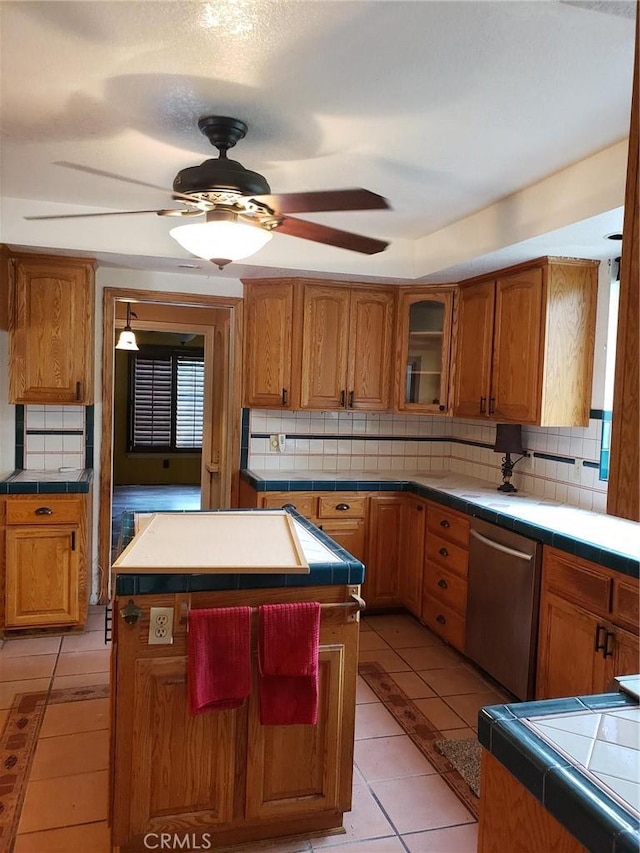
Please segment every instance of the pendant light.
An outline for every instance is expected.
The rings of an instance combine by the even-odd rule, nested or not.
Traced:
[[[115,348],[119,350],[138,351],[139,349],[136,340],[135,333],[132,331],[130,323],[131,317],[136,317],[137,315],[130,310],[130,303],[127,303],[126,324],[124,328],[121,332]]]

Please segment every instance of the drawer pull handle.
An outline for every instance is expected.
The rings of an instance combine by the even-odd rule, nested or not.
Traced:
[[[354,406],[354,392],[352,389],[349,393],[348,398],[348,404],[349,408],[353,408]]]
[[[288,393],[286,388],[282,388],[281,401],[282,399],[282,406],[287,406],[288,402]]]
[[[53,514],[53,510],[49,507],[44,506],[37,508],[34,512],[34,514],[40,516],[48,516]]]
[[[450,523],[448,520],[444,519],[440,521],[440,526],[444,528],[448,528],[450,527]]]
[[[443,615],[439,614],[436,618],[436,620],[439,624],[444,625],[446,624],[446,619]]]
[[[448,552],[446,548],[444,547],[443,547],[439,549],[439,553],[442,557],[446,557],[448,556]]]
[[[345,390],[341,390],[340,395],[340,407],[345,408],[346,406],[346,392]]]
[[[496,398],[490,396],[489,399],[489,413],[490,415],[495,413],[495,404]]]
[[[77,383],[76,381],[75,398],[78,402],[82,399],[82,385],[80,381],[78,381]]]
[[[596,630],[595,636],[594,651],[600,651],[605,649],[605,643],[602,638],[602,632],[606,632],[606,628],[603,626],[598,624]]]
[[[481,395],[480,400],[480,404],[479,411],[480,409],[480,414],[486,414],[486,397]]]
[[[605,658],[613,656],[614,651],[613,647],[610,647],[609,642],[615,636],[613,632],[607,631],[605,638],[605,642],[603,652],[603,657]]]
[[[445,579],[440,579],[438,582],[437,586],[443,589],[447,589],[448,588],[448,584]]]
[[[347,511],[350,509],[350,505],[346,503],[338,503],[335,508],[336,510],[341,511]]]

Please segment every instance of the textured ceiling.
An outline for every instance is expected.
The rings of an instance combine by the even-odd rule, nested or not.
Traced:
[[[418,240],[624,138],[628,131],[634,31],[631,2],[467,2],[254,0],[87,2],[0,2],[2,159],[0,164],[2,231],[21,235],[21,243],[90,250],[114,263],[165,269],[190,260],[168,235],[170,224],[153,216],[89,221],[13,224],[12,218],[56,212],[59,204],[76,206],[67,212],[168,207],[170,194],[75,171],[56,164],[72,162],[170,188],[176,172],[216,154],[196,128],[198,117],[209,112],[236,116],[249,123],[249,133],[232,154],[246,166],[265,175],[275,192],[362,186],[386,196],[393,210],[316,215],[315,220],[392,241],[399,278],[411,277],[407,257]],[[314,268],[341,269],[351,275],[392,276],[389,263],[276,235],[266,251],[270,268],[304,269],[305,246]],[[262,252],[244,268],[260,270]]]

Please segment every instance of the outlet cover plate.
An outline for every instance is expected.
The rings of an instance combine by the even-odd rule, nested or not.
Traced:
[[[173,623],[174,611],[172,607],[150,607],[150,616],[148,640],[148,644],[173,644]]]

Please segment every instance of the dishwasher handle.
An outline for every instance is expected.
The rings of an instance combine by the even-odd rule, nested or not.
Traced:
[[[529,561],[533,560],[534,555],[525,553],[508,547],[492,540],[484,536],[471,528],[470,535],[489,547],[502,552],[508,555],[518,559]]]

